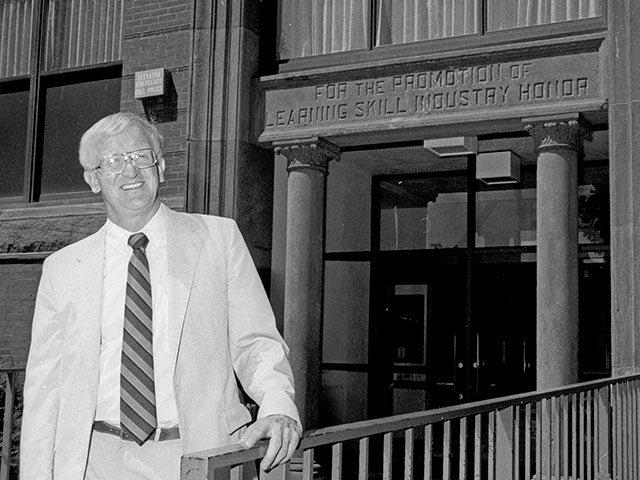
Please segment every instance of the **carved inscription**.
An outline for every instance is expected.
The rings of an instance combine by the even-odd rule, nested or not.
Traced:
[[[369,79],[328,83],[266,92],[265,131],[294,129],[332,124],[353,123],[449,113],[462,113],[473,110],[523,106],[541,103],[572,101],[597,97],[600,92],[597,53],[535,59],[527,61],[456,67],[439,70],[414,72]]]

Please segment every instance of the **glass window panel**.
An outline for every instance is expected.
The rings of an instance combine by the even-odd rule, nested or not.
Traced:
[[[326,261],[325,266],[325,281],[323,335],[323,349],[322,358],[324,363],[366,363],[368,343],[370,267],[369,262]]]
[[[368,47],[368,40],[370,33],[370,0],[318,0],[314,1],[280,0],[280,8],[278,42],[278,54],[280,59],[290,59],[363,49]]]
[[[33,0],[0,0],[0,77],[11,77],[29,74],[30,58],[30,44],[32,32],[32,28],[35,24],[33,4]]]
[[[399,44],[473,34],[478,33],[479,15],[480,9],[479,0],[406,0],[402,2],[390,0],[378,0],[376,45],[382,45]]]
[[[22,82],[0,93],[0,139],[0,197],[4,198],[11,197],[21,197],[23,190],[24,174],[27,132],[28,105],[29,101],[28,82]]]
[[[343,159],[339,162],[331,162],[329,166],[329,174],[327,178],[326,242],[325,247],[326,252],[363,251],[370,251],[371,227],[371,175],[359,168],[353,162]]]
[[[611,305],[610,294],[611,290],[610,259],[602,252],[594,252],[581,259],[579,266],[580,271],[579,282],[579,329],[580,381],[586,381],[611,376]]]
[[[47,12],[46,42],[44,68],[46,70],[65,68],[116,61],[121,58],[121,40],[123,0],[85,0],[81,2],[73,2],[66,0],[49,0]]]
[[[422,388],[393,388],[392,395],[392,415],[398,415],[426,410],[427,400],[426,390]]]
[[[357,421],[366,420],[367,404],[367,392],[368,386],[367,373],[325,370],[322,374],[321,385],[321,392],[319,413],[320,427],[335,425]]]
[[[599,17],[603,15],[603,0],[487,0],[487,25],[488,31],[493,31],[541,25]]]
[[[521,246],[536,245],[536,206],[535,165],[527,168],[523,167],[520,183],[505,187],[488,187],[478,182],[476,217],[476,247],[480,248],[485,247]]]
[[[609,189],[609,173],[607,165],[596,167],[586,167],[584,171],[584,177],[580,182],[578,190],[578,210],[579,244],[608,244],[610,240]]]
[[[47,86],[45,93],[44,134],[42,152],[42,176],[41,191],[42,195],[71,192],[88,191],[88,187],[84,181],[78,158],[78,148],[81,136],[90,126],[102,117],[120,110],[120,98],[121,78],[109,78],[72,84]]]
[[[459,248],[467,246],[466,230],[467,226],[467,186],[466,175],[382,181],[379,185],[380,205],[380,250]]]

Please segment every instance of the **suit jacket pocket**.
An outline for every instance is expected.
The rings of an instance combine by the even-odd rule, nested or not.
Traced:
[[[245,406],[241,404],[237,404],[237,405],[228,410],[224,414],[224,421],[227,429],[227,433],[231,435],[239,429],[244,426],[251,422],[252,418],[248,410]]]

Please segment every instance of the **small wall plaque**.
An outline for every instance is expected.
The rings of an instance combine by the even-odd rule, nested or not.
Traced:
[[[138,99],[164,95],[165,91],[165,68],[158,68],[149,70],[135,72],[134,87],[134,98]]]

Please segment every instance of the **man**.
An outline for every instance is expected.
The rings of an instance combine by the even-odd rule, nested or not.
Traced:
[[[94,234],[51,255],[45,260],[34,315],[31,348],[27,365],[21,443],[21,479],[26,480],[83,480],[156,479],[178,480],[181,454],[239,442],[249,447],[262,437],[270,438],[268,451],[260,466],[266,470],[290,459],[299,441],[302,429],[294,402],[293,380],[287,357],[288,351],[277,331],[270,306],[239,230],[231,219],[173,212],[159,201],[158,191],[165,169],[160,136],[154,126],[132,114],[118,113],[101,119],[83,135],[80,146],[80,160],[86,181],[94,193],[101,193],[107,215],[106,224]],[[236,377],[259,407],[256,422],[247,428],[252,418],[240,399]]]

